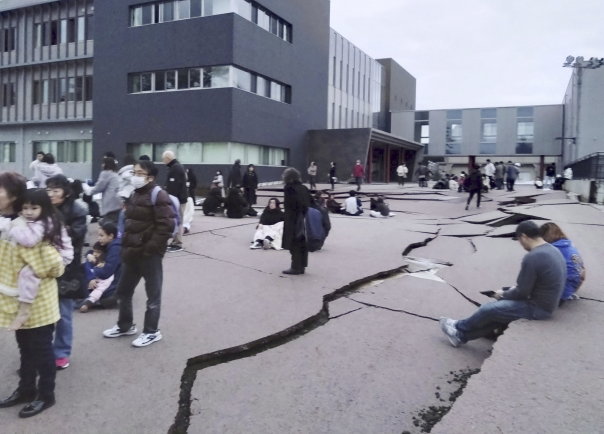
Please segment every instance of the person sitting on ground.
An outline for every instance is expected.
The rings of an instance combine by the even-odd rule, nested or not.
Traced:
[[[454,191],[458,189],[459,185],[457,176],[453,176],[449,181],[449,189]]]
[[[370,211],[370,216],[376,218],[384,218],[393,217],[396,215],[390,212],[388,205],[384,201],[384,197],[379,197],[376,201],[375,205],[375,209]]]
[[[227,217],[233,219],[239,219],[244,218],[247,214],[249,206],[243,197],[240,187],[236,185],[236,187],[230,189],[227,197],[224,201],[226,212]]]
[[[544,184],[543,183],[539,177],[537,177],[534,183],[536,189],[542,189],[544,188]]]
[[[86,272],[86,278],[89,280],[93,280],[97,282],[95,289],[91,291],[89,296],[84,301],[79,310],[83,313],[88,312],[93,305],[95,303],[99,300],[106,289],[110,286],[114,279],[113,275],[104,280],[96,279],[94,269],[100,269],[105,267],[107,247],[102,245],[100,242],[96,242],[91,250],[86,254],[86,261],[84,265]]]
[[[308,252],[314,252],[321,251],[324,245],[325,241],[329,234],[331,229],[331,223],[327,209],[320,204],[315,197],[311,197],[310,208],[319,213],[314,212],[309,209],[306,223],[307,227],[308,245]]]
[[[257,226],[250,249],[267,249],[282,250],[282,245],[284,214],[280,206],[280,201],[276,198],[271,198],[268,205],[263,212],[260,218],[260,222]]]
[[[568,237],[557,224],[549,222],[541,226],[540,233],[544,240],[551,244],[559,250],[565,258],[566,264],[567,276],[565,286],[561,297],[560,306],[566,301],[572,299],[579,299],[577,292],[585,280],[586,276],[586,272],[582,258]]]
[[[320,206],[325,207],[326,207],[326,201],[323,195],[323,192],[321,191],[317,191],[314,196],[314,198]]]
[[[350,190],[349,193],[350,196],[345,201],[343,205],[343,214],[349,216],[359,216],[363,214],[362,203],[360,198],[356,197],[356,193],[354,190]]]
[[[534,222],[526,221],[519,224],[516,230],[516,238],[524,249],[529,252],[523,259],[516,286],[507,290],[501,290],[495,291],[493,297],[499,301],[484,304],[469,318],[457,321],[443,317],[439,320],[441,328],[454,347],[491,334],[493,330],[518,319],[541,320],[549,318],[557,307],[564,290],[566,281],[566,261],[558,249],[548,243],[541,237],[539,228]]]
[[[458,192],[460,193],[468,190],[466,188],[465,186],[465,182],[467,177],[467,174],[463,171],[462,171],[458,179]]]
[[[488,193],[490,188],[490,179],[484,174],[482,174],[482,192],[484,193]]]
[[[202,205],[203,212],[205,216],[214,216],[218,213],[223,213],[224,209],[223,207],[225,200],[222,196],[221,190],[216,182],[214,182],[211,189],[209,191],[207,196]]]
[[[336,201],[335,199],[335,195],[331,192],[328,197],[328,199],[326,203],[326,208],[327,208],[329,212],[336,214],[342,214],[342,204]]]
[[[445,177],[441,177],[439,181],[437,181],[433,188],[434,189],[442,190],[449,189],[449,181],[448,176],[443,176]]]

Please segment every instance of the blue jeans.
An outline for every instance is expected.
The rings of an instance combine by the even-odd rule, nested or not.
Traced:
[[[55,337],[53,346],[55,359],[64,358],[70,358],[73,340],[73,320],[74,300],[70,299],[59,299],[59,304],[61,319],[56,323]]]
[[[518,319],[541,320],[549,318],[551,314],[528,300],[501,300],[495,302],[484,304],[470,317],[466,319],[458,321],[456,326],[458,334],[458,338],[464,343],[468,341],[477,339],[488,335],[499,326],[508,324]]]

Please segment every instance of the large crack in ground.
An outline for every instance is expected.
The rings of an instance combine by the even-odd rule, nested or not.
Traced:
[[[329,304],[339,299],[358,291],[376,281],[381,281],[398,276],[407,269],[408,265],[403,265],[394,269],[380,272],[370,276],[352,282],[324,296],[321,310],[316,314],[286,329],[269,336],[238,346],[201,355],[188,360],[181,379],[178,409],[174,423],[169,429],[168,434],[187,434],[190,425],[192,397],[192,391],[198,372],[207,368],[245,358],[252,357],[269,350],[286,344],[307,334],[325,325],[331,320],[339,317],[329,318]],[[437,235],[427,238],[423,241],[409,245],[404,251],[404,257],[417,248],[424,247],[430,242],[437,238]],[[423,317],[432,320],[436,318]],[[419,316],[415,314],[409,313],[410,315]]]

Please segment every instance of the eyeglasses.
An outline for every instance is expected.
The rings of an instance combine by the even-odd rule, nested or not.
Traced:
[[[144,176],[142,177],[148,176],[148,173],[140,171],[135,171],[132,173],[136,176]]]

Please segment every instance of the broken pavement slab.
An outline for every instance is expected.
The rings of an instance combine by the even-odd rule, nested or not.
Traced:
[[[440,236],[463,237],[472,237],[485,235],[493,229],[491,227],[476,224],[464,223],[453,225],[447,225],[441,226]]]

